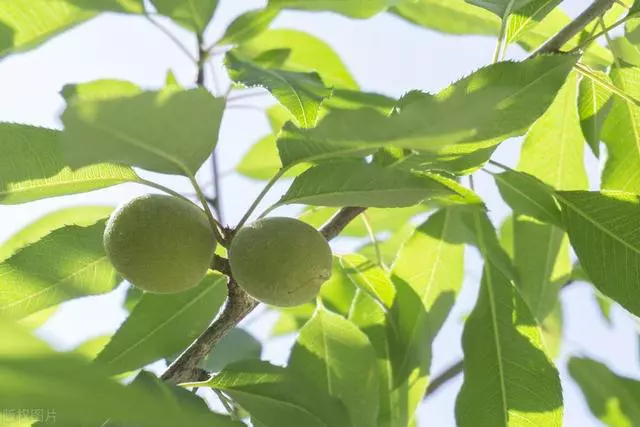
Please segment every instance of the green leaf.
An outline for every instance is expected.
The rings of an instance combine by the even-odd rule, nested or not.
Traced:
[[[566,82],[549,108],[531,128],[526,135],[517,169],[534,176],[556,189],[563,190],[580,190],[588,188],[588,182],[584,164],[584,140],[580,127],[577,105],[577,73],[571,73]],[[549,150],[553,150],[557,155],[549,157]]]
[[[535,177],[526,173],[513,170],[493,175],[502,197],[516,213],[527,215],[537,219],[542,222],[556,225],[563,228],[562,216],[555,198],[553,189]]]
[[[399,229],[417,215],[425,213],[429,210],[429,206],[425,204],[421,204],[410,207],[393,209],[377,208],[369,208],[366,212],[366,216],[374,232],[378,233],[387,231],[391,232]],[[309,207],[299,215],[297,218],[317,228],[319,228],[331,218],[338,210],[334,208],[322,207]],[[367,228],[363,220],[359,218],[350,222],[341,232],[340,236],[361,237],[365,237],[369,235]]]
[[[418,100],[410,102],[396,114],[386,117],[370,109],[331,111],[314,129],[299,129],[289,124],[285,125],[278,142],[279,151],[284,166],[303,161],[348,155],[366,155],[385,145],[419,150],[436,151],[447,145],[478,143],[494,145],[509,137],[523,134],[527,129],[550,105],[577,59],[576,55],[544,55],[516,63],[508,62],[495,64],[482,69],[448,87],[435,96],[425,96]]]
[[[200,365],[209,372],[219,372],[228,365],[235,362],[248,359],[260,359],[262,349],[262,345],[254,336],[242,329],[237,327],[230,330],[204,359]]]
[[[129,167],[105,164],[97,164],[73,170],[63,156],[59,140],[60,132],[48,129],[24,125],[0,123],[0,150],[3,154],[0,158],[0,204],[18,204],[50,197],[80,193],[138,180],[137,176]]]
[[[235,81],[249,87],[259,86],[266,89],[285,107],[290,111],[299,126],[304,127],[311,127],[315,125],[322,102],[331,95],[331,90],[325,87],[317,73],[308,73],[294,72],[270,68],[263,68],[250,61],[244,60],[232,52],[228,52],[225,61],[230,77]]]
[[[320,39],[305,32],[285,29],[268,30],[251,39],[240,44],[237,48],[240,53],[250,58],[255,58],[268,51],[286,49],[290,51],[285,61],[278,67],[285,70],[299,72],[317,72],[325,84],[333,88],[358,89],[357,84],[344,64],[333,48]]]
[[[55,422],[61,425],[101,425],[107,420],[135,425],[152,425],[160,427],[173,427],[177,425],[200,427],[239,427],[243,424],[233,422],[227,417],[196,409],[191,406],[167,404],[167,397],[158,394],[138,382],[126,387],[111,379],[96,365],[91,365],[77,354],[56,352],[15,324],[1,321],[2,340],[0,340],[0,370],[3,385],[0,389],[0,399],[7,408],[53,408],[55,412]]]
[[[204,89],[183,91],[175,88],[168,88],[159,92],[145,92],[140,94],[106,99],[88,99],[73,96],[61,118],[65,126],[61,141],[67,159],[73,168],[101,162],[120,163],[139,167],[157,172],[172,174],[194,174],[208,157],[215,146],[225,101],[212,96]]]
[[[602,131],[602,137],[607,147],[608,156],[602,175],[602,188],[607,189],[634,192],[640,192],[640,176],[636,172],[640,167],[640,108],[625,100],[614,96],[612,108],[604,124]],[[613,67],[610,78],[617,87],[636,99],[640,99],[640,70],[632,66]]]
[[[242,43],[255,37],[267,29],[273,20],[278,16],[279,9],[266,8],[265,9],[251,10],[242,14],[232,21],[221,38],[215,45],[220,46]]]
[[[391,276],[397,291],[390,315],[397,326],[398,343],[392,343],[390,348],[395,384],[400,384],[416,373],[425,393],[431,358],[431,345],[447,317],[455,301],[462,284],[464,272],[464,238],[460,233],[465,228],[457,208],[442,209],[431,215],[429,219],[415,229],[414,233],[405,241],[392,267]]]
[[[444,178],[424,173],[410,173],[395,169],[385,168],[376,165],[351,162],[340,162],[323,164],[312,167],[296,178],[287,192],[277,204],[281,205],[293,203],[326,206],[356,206],[385,208],[412,206],[428,198],[458,198],[461,203],[479,203],[479,198],[456,192],[455,181],[450,181],[454,184],[448,187]]]
[[[116,272],[108,260],[103,248],[102,237],[106,220],[101,220],[95,224],[84,227],[75,225],[65,226],[53,231],[41,239],[19,250],[0,264],[0,316],[23,317],[35,312],[68,300],[84,296],[104,293],[113,289],[120,281]]]
[[[330,312],[320,306],[310,321],[301,329],[299,337],[291,352],[289,367],[308,380],[325,393],[342,401],[350,414],[351,424],[355,427],[367,427],[376,425],[378,414],[378,377],[375,352],[368,339],[355,325],[341,316]]]
[[[467,219],[470,229],[474,230],[478,246],[485,259],[485,263],[478,300],[475,307],[466,321],[462,339],[464,355],[464,381],[456,402],[456,419],[459,426],[513,426],[529,425],[562,426],[562,393],[558,373],[544,352],[542,334],[532,314],[520,296],[509,274],[493,259],[500,258],[503,262],[508,258],[499,246],[493,227],[486,216],[471,213]]]
[[[594,288],[594,294],[595,300],[600,310],[602,317],[606,321],[608,325],[612,325],[611,309],[613,306],[613,301],[609,298],[603,295],[598,291]]]
[[[388,266],[393,264],[401,247],[408,238],[413,234],[415,227],[408,221],[388,238],[382,241],[378,240],[377,249],[373,243],[369,243],[362,246],[356,251],[360,254],[363,255],[374,262],[378,263],[378,252],[379,252],[383,265]]]
[[[311,11],[329,11],[339,13],[352,18],[364,19],[369,18],[384,10],[395,3],[395,0],[367,0],[365,3],[360,0],[343,0],[339,1],[331,0],[269,0],[269,7],[295,9]]]
[[[511,43],[518,40],[522,33],[534,27],[556,7],[560,4],[562,0],[530,0],[527,4],[519,8],[512,8],[510,16],[508,19],[506,37],[507,42]]]
[[[94,224],[99,220],[108,217],[114,209],[108,206],[74,206],[76,207],[65,208],[49,213],[23,228],[14,234],[0,245],[0,262],[12,255],[20,249],[36,242],[44,237],[51,232],[68,225],[76,225],[85,227]]]
[[[636,316],[640,315],[640,289],[638,285],[638,274],[640,262],[640,202],[635,194],[616,192],[561,191],[557,193],[557,198],[561,205],[563,218],[571,243],[582,266],[596,287],[604,294],[619,303]]]
[[[583,134],[595,156],[599,156],[599,148],[601,137],[601,131],[605,121],[612,107],[613,101],[611,92],[598,85],[594,80],[587,78],[581,78],[578,101],[580,121]],[[613,84],[610,79],[606,74],[596,71],[600,79]]]
[[[365,107],[375,109],[386,115],[390,114],[398,100],[373,92],[367,92],[345,89],[336,89],[332,91],[331,97],[327,98],[322,106],[328,109],[355,109]]]
[[[511,13],[520,9],[533,1],[534,0],[465,0],[466,2],[485,9],[495,14],[501,18],[506,19]]]
[[[198,34],[203,34],[214,14],[220,0],[151,0],[151,2],[159,13],[169,17],[184,27]]]
[[[587,176],[584,167],[584,141],[579,122],[577,103],[577,73],[571,73],[565,84],[552,104],[542,117],[533,125],[526,136],[517,168],[536,177],[555,189],[586,189],[588,185]],[[562,229],[550,224],[542,224],[529,217],[517,215],[513,223],[513,262],[519,274],[517,285],[521,296],[528,305],[531,312],[540,325],[557,305],[559,290],[569,278],[572,270],[568,237]],[[550,141],[553,145],[552,149],[559,155],[549,157]]]
[[[404,1],[393,7],[391,11],[405,19],[418,25],[445,33],[460,34],[497,35],[500,28],[500,19],[490,12],[467,3],[463,0],[417,0],[413,1]]]
[[[260,180],[270,180],[282,167],[278,152],[276,135],[269,135],[264,137],[254,144],[244,156],[236,167],[237,172],[249,178]],[[283,177],[295,177],[308,168],[309,164],[299,164],[287,170]]]
[[[511,246],[508,251],[512,253],[512,259],[519,278],[517,285],[521,296],[528,305],[531,312],[541,325],[558,303],[559,292],[562,286],[569,280],[572,270],[569,242],[564,230],[548,224],[543,224],[527,216],[519,215],[514,218],[510,218],[505,224],[501,238],[511,240]],[[505,234],[512,234],[507,238]]]
[[[640,51],[637,46],[631,43],[627,38],[623,37],[617,37],[612,39],[609,46],[616,57],[617,58],[627,65],[632,65],[636,67],[640,67]]]
[[[396,291],[386,272],[362,256],[350,255],[341,259],[349,276],[359,290],[354,298],[348,318],[359,327],[368,337],[376,352],[378,364],[380,391],[380,398],[379,427],[391,427],[408,425],[414,416],[416,408],[423,401],[426,379],[420,369],[413,370],[411,378],[398,386],[394,383],[390,352],[393,343],[399,341],[394,331],[395,327],[393,319],[387,314],[393,305],[396,295]]]
[[[584,394],[591,412],[605,425],[612,427],[631,427],[640,423],[640,382],[634,379],[617,375],[604,365],[591,359],[574,357],[570,359],[568,364],[570,376],[578,383]]]
[[[109,343],[95,360],[113,374],[136,369],[161,358],[171,356],[188,346],[210,323],[226,298],[225,277],[211,272],[198,286],[185,292],[172,295],[165,295],[145,293],[139,303],[135,305],[130,315],[114,335]]]
[[[351,425],[345,409],[339,402],[300,378],[298,374],[287,369],[259,361],[242,361],[228,366],[220,373],[207,382],[195,384],[200,387],[208,387],[222,391],[241,405],[244,409],[250,413],[251,417],[266,427],[280,427],[284,419],[292,425],[314,427],[347,426]]]
[[[540,326],[542,333],[542,338],[545,350],[549,357],[553,360],[559,357],[562,345],[563,335],[563,329],[564,317],[561,303],[559,300],[552,310],[542,322]]]

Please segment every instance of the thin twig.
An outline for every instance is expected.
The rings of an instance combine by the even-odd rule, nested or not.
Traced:
[[[537,49],[532,55],[533,56],[540,54],[559,52],[563,46],[582,31],[591,22],[608,11],[614,4],[616,0],[595,0],[592,4],[570,23],[554,36]]]
[[[147,13],[143,14],[147,20],[169,38],[189,59],[195,63],[197,63],[197,59],[196,59],[185,45],[171,32],[161,24],[154,19]]]
[[[463,372],[464,365],[463,360],[459,360],[444,371],[438,375],[434,377],[432,381],[431,380],[429,384],[424,397],[426,399],[432,395],[440,388],[449,381],[456,377]]]

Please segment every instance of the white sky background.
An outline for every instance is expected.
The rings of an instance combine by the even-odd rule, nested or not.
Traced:
[[[194,78],[194,65],[167,37],[142,18],[119,15],[105,15],[64,34],[33,51],[0,60],[0,120],[59,128],[58,116],[64,105],[58,94],[63,85],[103,78],[121,78],[152,89],[162,86],[168,70],[172,70],[183,85],[190,85]],[[394,16],[383,14],[367,21],[354,21],[332,14],[284,12],[272,26],[308,31],[328,42],[338,53],[363,89],[398,97],[412,88],[436,92],[457,79],[490,62],[495,43],[492,38],[446,36],[414,26]],[[562,367],[568,354],[585,355],[606,363],[618,373],[640,378],[636,324],[621,308],[614,308],[612,328],[603,323],[588,285],[578,283],[563,292],[565,340],[560,362],[565,399],[565,426],[585,427],[601,425],[592,418],[580,393]],[[264,184],[229,173],[250,146],[270,130],[264,115],[257,111],[236,109],[225,113],[219,144],[219,165],[224,176],[221,182],[224,218],[235,224]],[[125,312],[120,308],[124,294],[122,286],[119,291],[103,296],[86,298],[67,303],[38,333],[58,349],[69,349],[89,338],[112,333],[125,318]],[[64,206],[87,204],[116,205],[148,190],[144,187],[128,184],[114,188],[70,197],[45,200],[24,205],[0,207],[0,241],[44,214]],[[432,373],[436,374],[461,357],[460,337],[463,317],[472,309],[477,294],[481,263],[474,251],[468,251],[467,273],[463,290],[449,319],[435,343]],[[453,427],[455,398],[462,381],[460,377],[444,387],[420,407],[420,426]],[[222,0],[207,40],[214,40],[232,19],[243,11],[264,6],[265,0]],[[486,200],[494,219],[502,219],[508,212],[488,175],[478,172],[475,187]],[[279,338],[266,345],[262,358],[284,364],[293,338]],[[508,141],[498,150],[497,159],[509,165],[516,165],[520,142]],[[253,316],[245,324],[257,337],[266,338],[273,316],[267,316],[268,321],[252,322]],[[153,175],[178,191],[192,192],[185,179]],[[586,162],[592,187],[598,183],[599,166],[597,160],[590,158]],[[565,0],[563,4],[568,13],[575,15],[588,3],[583,0]],[[166,25],[189,47],[195,43],[188,33],[166,21]],[[269,96],[263,96],[241,102],[267,106],[273,102]],[[210,180],[210,165],[206,164],[199,176],[202,184]],[[339,241],[333,247],[339,251],[351,249],[351,242]],[[279,185],[267,200],[275,201],[285,186]],[[511,57],[522,57],[519,47],[510,49]],[[295,211],[280,209],[280,215]]]

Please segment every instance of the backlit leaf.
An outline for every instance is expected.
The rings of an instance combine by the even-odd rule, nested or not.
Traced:
[[[103,248],[102,237],[106,220],[101,220],[95,224],[83,227],[75,225],[65,226],[51,232],[41,239],[19,250],[0,264],[0,316],[23,317],[35,312],[71,299],[89,295],[105,293],[113,289],[120,281],[116,272],[108,260]]]
[[[315,125],[321,104],[331,93],[330,89],[326,88],[317,73],[310,73],[294,72],[272,68],[263,68],[252,62],[239,57],[232,52],[228,52],[225,60],[231,79],[248,87],[260,86],[266,89],[285,107],[291,112],[298,125],[302,127],[311,127]]]
[[[558,373],[544,352],[542,333],[527,305],[520,296],[510,276],[501,264],[506,262],[507,256],[499,246],[493,227],[487,218],[481,214],[469,214],[468,225],[475,233],[476,244],[485,258],[485,262],[479,297],[475,307],[466,321],[462,339],[464,355],[464,382],[456,403],[456,419],[459,426],[518,426],[527,425],[562,426],[562,393]]]
[[[581,264],[590,279],[600,291],[620,304],[635,315],[640,315],[640,290],[638,277],[640,272],[640,202],[635,194],[616,192],[562,191],[557,193],[557,199],[561,203],[563,219],[571,242]]]
[[[287,49],[289,53],[285,61],[278,67],[286,70],[300,72],[317,72],[326,85],[334,88],[359,89],[357,84],[336,52],[325,42],[312,35],[302,31],[283,29],[265,31],[253,38],[240,44],[237,48],[242,54],[250,58],[255,58],[267,51]]]
[[[134,182],[138,180],[137,175],[128,167],[103,163],[86,166],[73,170],[64,157],[59,139],[61,132],[53,130],[19,124],[0,124],[0,183],[0,204],[17,204],[50,197],[86,192],[127,182]]]
[[[110,342],[98,356],[96,362],[105,367],[107,371],[114,374],[136,369],[161,358],[168,357],[186,348],[210,323],[226,298],[225,279],[221,275],[210,273],[198,286],[185,292],[169,295],[145,293],[139,303],[135,305],[130,315],[113,336]]]
[[[346,407],[354,427],[367,427],[376,425],[378,414],[378,377],[375,352],[368,339],[356,326],[338,314],[333,314],[320,306],[310,321],[301,329],[299,337],[292,350],[288,367],[296,371],[326,393],[342,401]]]
[[[173,174],[194,174],[208,157],[215,146],[225,100],[212,97],[205,89],[185,90],[168,88],[159,92],[144,92],[139,94],[105,99],[87,99],[80,97],[71,98],[62,117],[65,128],[61,140],[65,156],[73,168],[104,162],[108,162],[131,165],[157,172]]]

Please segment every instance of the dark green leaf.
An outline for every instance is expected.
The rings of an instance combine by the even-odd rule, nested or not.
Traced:
[[[481,214],[470,214],[467,220],[474,231],[477,245],[484,256],[485,262],[479,297],[474,309],[466,321],[462,339],[464,355],[464,382],[456,403],[456,419],[459,426],[490,426],[539,425],[560,427],[562,423],[562,393],[558,373],[545,353],[541,331],[527,305],[520,296],[509,273],[502,264],[509,259],[499,246],[493,227],[487,218]]]
[[[569,373],[578,384],[584,394],[591,412],[605,425],[612,427],[629,427],[640,424],[640,381],[615,374],[604,365],[591,359],[574,357],[569,360]]]
[[[215,45],[227,45],[240,43],[251,39],[258,35],[267,29],[271,23],[279,13],[278,9],[266,8],[267,9],[252,10],[244,13],[236,18],[227,28],[223,36]]]
[[[278,67],[285,70],[300,72],[317,72],[325,84],[333,88],[359,89],[357,84],[340,58],[328,44],[312,35],[301,31],[282,29],[268,30],[251,39],[240,44],[237,48],[239,52],[248,57],[255,58],[268,51],[288,49],[290,52],[285,62]]]
[[[465,0],[466,2],[485,9],[492,12],[500,17],[500,18],[507,19],[510,14],[522,8],[534,0]]]
[[[171,18],[178,23],[188,29],[196,33],[203,34],[212,18],[217,7],[219,0],[151,0],[151,2],[156,8],[158,12]]]
[[[422,173],[412,173],[395,169],[385,168],[372,164],[342,162],[322,164],[309,169],[296,178],[290,188],[278,203],[280,205],[293,203],[326,206],[356,206],[388,208],[412,206],[428,198],[451,199],[452,202],[469,203],[480,203],[480,199],[471,192],[463,192],[455,182],[439,176]]]
[[[301,329],[299,337],[291,352],[289,367],[308,380],[325,393],[342,401],[345,405],[350,416],[352,427],[369,427],[377,424],[379,388],[375,352],[368,339],[355,325],[341,316],[330,312],[320,306],[311,320]]]
[[[63,156],[59,140],[60,132],[48,129],[16,124],[0,124],[0,183],[0,204],[18,204],[50,197],[80,193],[107,187],[126,182],[134,182],[138,180],[137,175],[129,167],[105,164],[96,164],[73,170]]]
[[[561,213],[554,198],[554,193],[553,189],[533,176],[522,172],[512,171],[505,172],[493,175],[499,190],[504,199],[515,212],[533,217],[543,222],[563,227]]]
[[[242,329],[238,328],[234,328],[227,333],[201,363],[202,367],[209,372],[216,372],[220,371],[228,365],[235,362],[248,359],[260,359],[262,349],[262,345],[254,336]]]
[[[638,274],[640,263],[640,202],[636,194],[617,192],[562,191],[557,193],[557,198],[561,205],[563,218],[571,242],[581,264],[588,276],[600,291],[620,304],[635,315],[640,315],[640,292]]]
[[[215,146],[225,100],[212,97],[205,89],[183,91],[175,88],[168,88],[159,92],[147,92],[136,95],[104,99],[87,99],[80,97],[72,97],[62,117],[65,129],[62,135],[62,147],[71,166],[75,168],[96,163],[110,162],[135,166],[157,172],[173,174],[194,174],[208,157]]]
[[[291,425],[299,426],[316,427],[350,426],[350,421],[345,409],[340,403],[302,379],[295,373],[287,369],[259,361],[242,361],[228,366],[220,373],[207,382],[197,384],[201,387],[210,387],[224,392],[241,405],[256,420],[266,427],[281,427],[284,420]]]
[[[281,158],[285,166],[302,161],[311,161],[315,159],[348,155],[366,155],[385,145],[421,150],[436,151],[447,145],[473,143],[494,145],[511,136],[521,135],[550,105],[577,59],[576,55],[545,55],[517,63],[499,63],[486,67],[448,87],[435,96],[425,96],[418,100],[410,102],[396,114],[386,117],[370,109],[332,111],[314,129],[299,129],[289,123],[282,131],[278,144]]]
[[[290,111],[300,127],[311,127],[315,125],[322,102],[331,95],[331,90],[325,87],[317,73],[310,73],[294,72],[270,68],[263,68],[252,62],[242,59],[232,52],[228,52],[225,61],[230,76],[234,81],[249,87],[259,86],[266,89],[286,108]]]
[[[118,276],[108,260],[103,248],[102,237],[106,220],[101,220],[91,225],[83,227],[75,225],[66,226],[56,229],[41,239],[19,250],[0,264],[0,316],[22,317],[65,301],[83,296],[104,293],[113,289],[119,282]]]
[[[225,277],[211,272],[198,286],[185,292],[171,295],[166,295],[145,293],[140,301],[135,306],[127,319],[114,335],[109,343],[95,361],[105,367],[107,371],[114,374],[136,369],[161,358],[171,356],[188,346],[210,323],[226,298]]]

